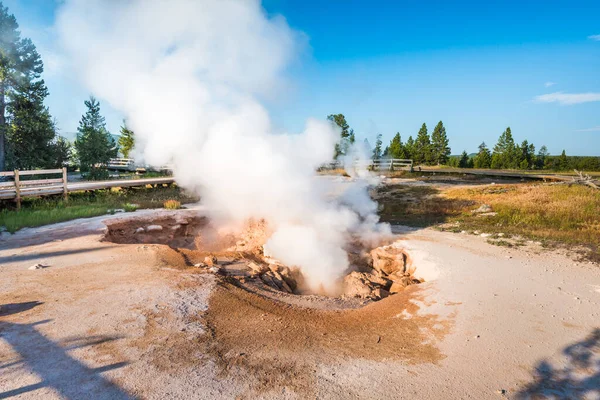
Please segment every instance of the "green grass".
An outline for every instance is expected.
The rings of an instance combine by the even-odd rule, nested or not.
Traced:
[[[28,209],[18,212],[10,210],[4,210],[0,211],[0,225],[4,226],[9,232],[13,233],[18,230],[25,227],[34,227],[61,222],[67,221],[80,218],[86,218],[103,215],[109,213],[110,208],[105,205],[97,204],[99,205],[88,205],[62,206],[51,209]]]
[[[21,211],[16,210],[12,201],[7,201],[0,203],[0,226],[4,226],[11,234],[24,227],[35,227],[82,218],[94,217],[110,213],[117,209],[123,209],[129,212],[139,209],[162,208],[165,200],[175,200],[185,203],[198,201],[198,198],[175,186],[161,187],[155,188],[132,188],[124,189],[116,188],[85,193],[73,193],[69,195],[69,201],[65,203],[62,197],[50,197],[35,199],[23,199]]]

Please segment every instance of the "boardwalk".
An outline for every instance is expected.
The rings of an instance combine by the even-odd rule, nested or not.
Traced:
[[[66,170],[62,169],[56,170],[20,171],[0,172],[2,176],[13,177],[14,181],[0,182],[0,199],[15,199],[18,204],[23,197],[37,197],[51,195],[62,194],[66,198],[70,192],[74,192],[112,188],[113,187],[136,187],[148,185],[154,185],[171,184],[175,182],[174,177],[164,177],[133,179],[122,179],[103,181],[88,181],[68,182],[67,177]],[[39,175],[55,175],[57,174],[63,175],[61,178],[25,180],[20,179],[22,176]]]

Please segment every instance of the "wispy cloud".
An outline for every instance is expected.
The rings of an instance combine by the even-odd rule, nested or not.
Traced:
[[[588,39],[590,39],[594,41],[600,41],[600,34],[596,34],[598,35],[592,35],[588,36]]]
[[[546,87],[550,87],[556,85],[556,83],[554,82],[545,82],[544,85]]]
[[[535,102],[547,103],[551,103],[556,102],[562,105],[570,105],[583,103],[600,101],[600,93],[596,92],[580,93],[570,93],[557,92],[536,96],[534,99]]]
[[[588,128],[576,130],[575,132],[600,132],[600,126],[596,126],[594,127]]]

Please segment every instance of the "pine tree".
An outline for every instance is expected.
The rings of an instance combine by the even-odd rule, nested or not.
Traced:
[[[429,163],[431,158],[431,143],[426,124],[424,122],[418,133],[416,141],[415,141],[413,158],[416,165],[427,163]]]
[[[536,164],[537,168],[542,169],[546,167],[547,156],[548,158],[549,153],[546,146],[544,144],[540,149],[536,158]]]
[[[449,156],[451,152],[449,145],[449,141],[447,137],[445,128],[442,122],[443,121],[439,121],[432,133],[431,138],[431,161],[437,165],[446,164]]]
[[[33,91],[45,91],[45,84],[40,78],[43,68],[43,63],[35,47],[30,39],[22,38],[17,21],[14,16],[8,12],[8,8],[0,4],[0,170],[5,169],[5,157],[7,150],[6,136],[8,132],[6,109],[18,96],[26,96]],[[12,156],[16,157],[15,152],[23,151],[24,146],[20,144],[20,149],[11,150]],[[23,98],[19,98],[21,105],[13,107],[14,111],[23,106]],[[18,117],[19,121],[23,121],[24,114],[22,112]],[[29,141],[37,141],[36,137],[29,137]],[[37,114],[34,119],[45,118]],[[28,125],[35,125],[31,121]],[[47,134],[43,131],[42,137]]]
[[[377,160],[381,158],[382,154],[382,136],[383,135],[379,134],[376,137],[376,141],[375,146],[372,153],[372,158],[373,160]]]
[[[490,151],[486,145],[483,141],[479,146],[479,150],[477,154],[474,158],[474,168],[491,168],[491,163],[492,157]]]
[[[53,143],[52,150],[52,158],[55,164],[50,166],[52,168],[59,168],[67,166],[71,158],[72,151],[72,147],[69,141],[62,137],[58,136]]]
[[[536,158],[535,151],[535,147],[533,143],[530,143],[528,147],[528,153],[529,157],[528,161],[529,167],[530,169],[534,169],[536,165]]]
[[[519,161],[510,127],[507,127],[506,129],[499,138],[497,143],[494,148],[492,158],[492,168],[498,169],[505,168],[510,168],[514,169],[518,167]]]
[[[564,171],[568,170],[568,160],[564,148],[558,160],[558,168],[559,170]]]
[[[463,151],[463,152],[461,155],[458,165],[459,168],[469,168],[469,157],[466,151]]]
[[[414,162],[415,152],[415,142],[411,134],[408,139],[404,147],[405,149],[406,158],[408,159],[412,159]]]
[[[135,144],[135,136],[133,131],[128,128],[125,120],[123,120],[123,124],[120,131],[121,135],[118,141],[121,153],[123,154],[124,158],[129,158],[130,151],[134,148]]]
[[[48,93],[43,81],[28,84],[24,83],[20,92],[13,92],[11,101],[7,107],[9,114],[7,119],[8,125],[6,133],[7,143],[7,160],[10,167],[16,169],[29,169],[50,167],[57,163],[53,159],[53,149],[56,132],[55,124],[47,108],[42,103]]]
[[[327,116],[328,120],[335,125],[340,128],[340,139],[338,143],[336,143],[334,150],[334,159],[336,159],[340,156],[347,154],[350,146],[354,143],[355,139],[354,131],[350,128],[343,114],[332,114]]]
[[[405,150],[405,147],[402,142],[401,137],[399,131],[391,141],[389,147],[389,152],[388,154],[390,158],[401,159],[406,159],[407,157]]]
[[[104,117],[100,113],[100,106],[98,101],[92,96],[84,102],[88,109],[81,119],[79,124],[77,137],[75,145],[78,155],[80,166],[82,172],[87,172],[90,179],[101,179],[105,178],[109,175],[103,167],[110,161],[110,158],[116,157],[118,150],[114,140],[106,128]]]

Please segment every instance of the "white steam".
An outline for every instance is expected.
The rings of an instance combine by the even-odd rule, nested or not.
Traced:
[[[282,73],[298,50],[300,35],[291,30],[282,17],[267,17],[258,0],[67,0],[59,11],[56,24],[68,63],[75,73],[92,93],[126,115],[128,124],[138,137],[137,151],[150,165],[172,164],[178,183],[199,193],[203,203],[221,221],[238,222],[253,218],[265,218],[274,232],[266,246],[273,256],[288,264],[301,267],[310,286],[330,290],[349,265],[343,248],[350,234],[368,236],[387,229],[374,217],[375,205],[368,197],[364,187],[352,188],[342,196],[343,205],[325,200],[329,180],[314,178],[316,167],[330,160],[339,133],[326,121],[308,120],[304,132],[295,135],[274,132],[267,112],[257,99],[263,96],[274,96],[285,87]]]

